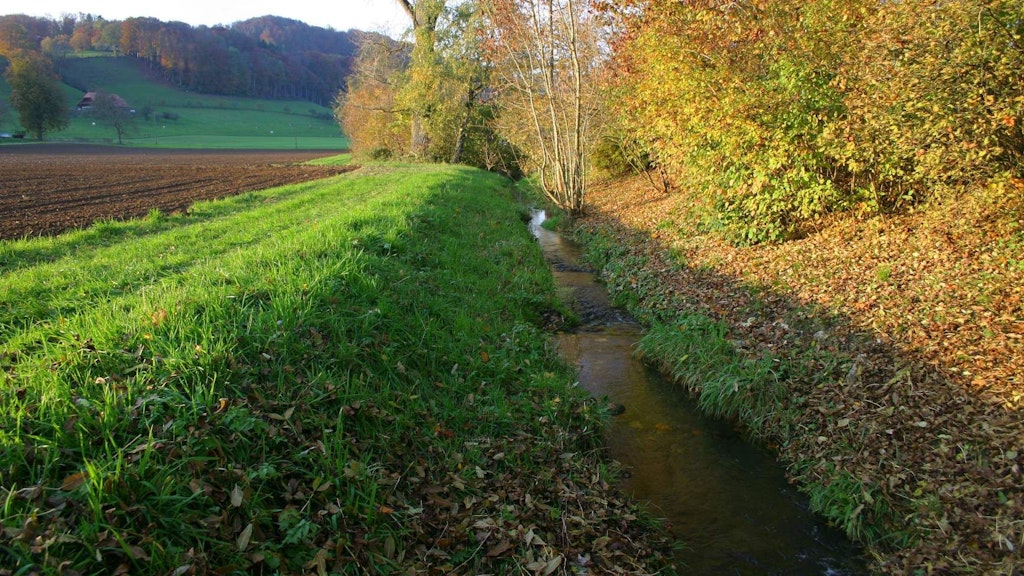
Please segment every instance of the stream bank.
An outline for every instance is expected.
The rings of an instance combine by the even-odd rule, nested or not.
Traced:
[[[909,214],[864,218],[837,214],[800,239],[776,245],[734,247],[683,218],[688,198],[685,191],[658,192],[636,179],[605,183],[588,191],[588,215],[575,223],[573,235],[587,246],[588,257],[618,300],[650,323],[671,327],[680,316],[700,316],[720,325],[737,354],[774,363],[784,391],[774,416],[756,431],[777,449],[790,477],[812,496],[816,508],[866,545],[876,571],[886,574],[1020,575],[1024,545],[1024,403],[1024,307],[1020,292],[1024,274],[1020,226],[1024,196],[995,188]],[[660,359],[672,376],[677,358],[666,355]]]
[[[696,575],[739,574],[858,575],[867,573],[859,548],[808,510],[806,499],[786,482],[784,472],[769,452],[750,443],[727,423],[707,418],[680,389],[643,364],[634,354],[634,347],[642,332],[641,324],[609,302],[607,291],[580,262],[580,247],[541,227],[545,213],[536,211],[530,226],[554,272],[556,284],[567,293],[580,320],[574,330],[558,334],[559,353],[569,362],[579,367],[580,386],[624,409],[604,434],[610,455],[621,463],[628,474],[624,488],[650,507],[651,515],[664,518],[683,546],[676,552],[681,573]]]

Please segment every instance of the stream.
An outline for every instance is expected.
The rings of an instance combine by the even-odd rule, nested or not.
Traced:
[[[748,442],[727,423],[704,417],[686,393],[634,357],[633,350],[643,328],[625,312],[611,305],[606,290],[580,262],[580,246],[541,226],[546,213],[535,210],[530,226],[554,272],[557,286],[572,293],[572,301],[582,323],[571,332],[558,334],[559,353],[569,362],[579,367],[579,383],[594,396],[625,406],[625,413],[616,416],[604,435],[612,457],[621,463],[628,474],[623,488],[646,505],[653,516],[664,518],[682,545],[676,555],[682,575],[860,575],[869,573],[860,549],[837,530],[809,511],[806,497],[789,485],[779,464],[770,452]]]

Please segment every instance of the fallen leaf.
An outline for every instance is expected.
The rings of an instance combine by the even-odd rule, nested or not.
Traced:
[[[87,479],[87,474],[84,472],[78,472],[68,476],[63,480],[60,488],[62,491],[69,492],[74,490],[83,485]]]
[[[249,545],[254,527],[252,523],[249,523],[241,532],[236,540],[236,546],[239,551],[245,551]]]
[[[39,497],[42,493],[42,487],[38,485],[33,486],[20,489],[15,492],[15,496],[20,499],[32,501]]]
[[[302,565],[304,570],[310,570],[315,568],[318,576],[327,576],[326,562],[330,553],[326,549],[321,548],[317,552],[313,559]]]
[[[168,313],[165,309],[161,309],[151,314],[151,318],[153,325],[158,326],[164,322],[168,317]]]
[[[243,491],[241,487],[236,484],[231,491],[230,496],[230,500],[231,506],[236,508],[241,506],[243,502]]]
[[[491,558],[495,558],[501,556],[505,554],[513,548],[513,546],[509,541],[503,540],[488,550],[485,556]]]
[[[226,398],[220,398],[214,412],[216,414],[222,413],[227,410],[230,405],[230,401]]]
[[[563,557],[560,555],[548,561],[541,574],[541,576],[548,576],[556,571],[560,567],[563,560]]]

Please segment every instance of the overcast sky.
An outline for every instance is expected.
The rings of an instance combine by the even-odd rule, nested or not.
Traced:
[[[19,2],[17,7],[0,7],[0,14],[22,13],[34,16],[58,17],[64,14],[87,13],[110,20],[122,20],[129,17],[153,17],[163,21],[179,21],[194,25],[229,24],[254,17],[268,15],[281,16],[301,21],[311,25],[340,30],[356,29],[379,32],[398,37],[410,26],[407,15],[399,9],[396,0],[249,0],[241,1],[209,0],[93,0],[89,2],[73,2],[69,0],[32,0],[28,2]]]

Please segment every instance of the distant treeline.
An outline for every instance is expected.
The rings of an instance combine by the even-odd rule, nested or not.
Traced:
[[[56,19],[38,18],[22,15],[0,16],[0,55],[23,50],[42,50],[58,61],[75,52],[103,51],[136,57],[145,61],[166,80],[184,89],[207,93],[277,99],[302,99],[328,106],[343,86],[362,36],[371,34],[353,30],[345,32],[311,26],[295,20],[271,16],[250,19],[226,26],[193,26],[180,22],[165,22],[152,18],[131,18],[121,21],[106,20],[87,13]]]

